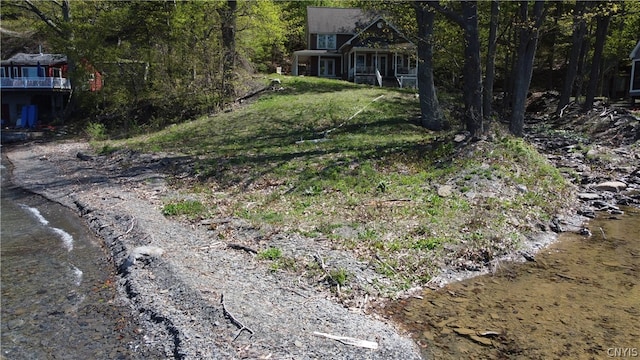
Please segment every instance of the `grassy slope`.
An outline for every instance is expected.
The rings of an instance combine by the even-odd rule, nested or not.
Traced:
[[[347,249],[367,260],[376,255],[381,259],[379,271],[391,277],[400,288],[426,282],[443,263],[455,264],[469,260],[482,263],[513,250],[537,221],[547,221],[567,199],[568,186],[558,171],[523,141],[499,135],[493,140],[455,148],[451,133],[434,133],[415,125],[420,106],[413,93],[320,79],[282,77],[284,90],[265,94],[256,101],[228,112],[173,127],[160,132],[108,145],[123,146],[144,151],[161,151],[187,154],[198,158],[197,176],[187,181],[176,182],[176,187],[205,203],[206,216],[241,216],[259,225],[266,223],[283,230],[332,239],[336,247]],[[438,196],[437,189],[444,184],[453,186],[452,195]],[[321,142],[300,141],[324,138]]]

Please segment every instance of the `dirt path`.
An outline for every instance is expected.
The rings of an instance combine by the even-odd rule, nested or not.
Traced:
[[[18,145],[3,149],[14,166],[13,179],[16,184],[77,211],[105,241],[114,264],[121,272],[120,289],[144,324],[139,345],[162,349],[168,358],[187,359],[232,359],[236,358],[269,359],[421,359],[419,350],[411,340],[372,314],[368,314],[365,297],[359,307],[346,308],[334,301],[326,289],[312,287],[284,272],[272,272],[251,253],[229,248],[212,236],[211,226],[188,226],[165,218],[161,213],[161,198],[168,195],[170,191],[160,170],[184,159],[149,155],[105,157],[91,155],[88,144],[79,142],[54,142]],[[364,284],[377,281],[375,272],[344,254],[335,252],[327,245],[297,236],[280,235],[275,241],[312,257],[317,254],[327,261],[348,262],[361,270],[355,275]],[[233,229],[236,236],[261,236],[257,230],[239,219],[214,219],[213,221]],[[348,340],[339,341],[316,334],[323,333],[373,342],[364,344],[377,349],[351,345]]]

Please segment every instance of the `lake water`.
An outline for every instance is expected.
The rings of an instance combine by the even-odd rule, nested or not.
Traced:
[[[115,282],[117,278],[99,241],[76,215],[68,209],[15,187],[8,180],[9,166],[3,159],[1,171],[2,176],[0,249],[1,257],[1,359],[129,359],[140,358],[133,343],[138,334],[129,306],[118,300]]]
[[[593,235],[589,237],[572,234],[563,234],[558,242],[536,255],[536,261],[516,264],[504,263],[491,275],[482,276],[451,284],[442,289],[424,291],[420,297],[396,302],[382,310],[411,333],[428,358],[445,359],[563,359],[639,358],[640,351],[640,210],[627,208],[625,215],[605,216],[589,223],[589,227]]]

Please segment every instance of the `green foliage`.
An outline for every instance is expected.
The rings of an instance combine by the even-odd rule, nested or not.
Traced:
[[[432,250],[436,248],[441,244],[446,242],[446,240],[436,237],[427,237],[429,238],[425,238],[419,239],[413,243],[412,248],[416,249],[431,250]]]
[[[268,260],[272,260],[272,261],[280,259],[282,256],[282,252],[279,248],[271,247],[269,248],[264,250],[258,253],[257,258],[258,256],[258,259]]]
[[[184,215],[190,218],[194,218],[202,215],[206,212],[206,208],[200,201],[194,200],[181,200],[183,201],[174,202],[164,205],[162,210],[162,214],[166,216],[175,216]]]
[[[105,125],[100,123],[94,122],[90,122],[86,127],[85,131],[87,135],[91,140],[96,141],[100,141],[105,140],[108,138]]]
[[[343,268],[338,268],[340,269],[333,269],[329,271],[329,275],[335,284],[336,284],[340,286],[344,286],[347,282],[349,275],[349,274],[347,270]]]
[[[239,50],[244,57],[252,60],[259,72],[275,72],[275,67],[283,65],[287,52],[285,48],[285,44],[287,37],[288,24],[284,18],[285,13],[282,12],[282,5],[277,2],[269,0],[263,1],[252,1],[242,2],[240,12],[244,15],[239,18],[238,27],[242,30],[237,33],[237,40]]]

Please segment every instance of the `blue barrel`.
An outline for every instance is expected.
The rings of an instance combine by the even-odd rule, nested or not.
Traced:
[[[38,110],[37,105],[30,105],[29,108],[29,116],[28,127],[31,128],[35,128],[38,118]]]
[[[16,123],[16,127],[19,128],[28,127],[28,122],[29,106],[23,106],[21,112],[21,118],[18,119]]]

